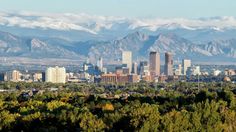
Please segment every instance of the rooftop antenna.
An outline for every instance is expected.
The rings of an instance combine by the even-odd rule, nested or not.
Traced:
[[[180,64],[180,60],[178,56],[177,62],[178,60],[178,64]]]

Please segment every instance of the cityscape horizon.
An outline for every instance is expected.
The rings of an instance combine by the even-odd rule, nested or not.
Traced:
[[[103,132],[206,132],[236,132],[236,7],[236,0],[199,0],[195,1],[187,0],[74,0],[0,0],[0,131],[7,132]]]
[[[68,83],[81,83],[85,82],[90,83],[120,84],[132,83],[136,83],[144,81],[146,82],[163,83],[174,81],[185,81],[183,82],[194,81],[191,77],[196,77],[208,78],[207,81],[210,82],[214,81],[223,77],[227,77],[231,82],[230,77],[236,76],[236,70],[229,66],[211,66],[203,65],[203,69],[201,69],[201,65],[192,64],[192,59],[182,59],[182,61],[174,61],[172,52],[165,52],[165,58],[164,65],[161,65],[162,60],[160,59],[161,53],[154,51],[149,52],[149,60],[133,61],[133,55],[131,51],[123,50],[121,56],[121,61],[118,61],[119,63],[111,65],[104,65],[103,57],[99,57],[95,64],[90,62],[88,58],[85,62],[84,60],[82,67],[76,66],[74,70],[69,70],[62,66],[60,68],[57,64],[53,65],[56,67],[47,66],[43,67],[46,69],[27,70],[29,69],[22,70],[20,71],[16,69],[3,71],[0,75],[0,81],[25,82],[33,82]],[[234,84],[234,79],[232,81]]]

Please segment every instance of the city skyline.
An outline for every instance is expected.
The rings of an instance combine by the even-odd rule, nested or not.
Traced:
[[[44,132],[53,131],[109,131],[148,131],[152,132],[161,131],[236,131],[236,7],[236,0],[105,0],[0,0],[0,116],[0,131],[40,131]]]
[[[200,65],[192,65],[191,63],[192,61],[188,59],[183,59],[182,64],[178,61],[174,63],[173,54],[170,52],[165,52],[165,63],[164,67],[160,67],[161,60],[160,59],[160,53],[152,51],[149,54],[149,61],[140,61],[138,66],[138,62],[132,61],[132,51],[123,51],[121,55],[123,61],[116,65],[111,65],[115,71],[107,70],[107,65],[103,66],[102,58],[99,57],[96,64],[93,64],[86,60],[83,65],[83,69],[76,71],[71,71],[67,72],[66,68],[57,66],[53,67],[47,67],[43,72],[37,71],[30,71],[26,70],[21,72],[21,70],[15,69],[11,71],[6,71],[0,74],[0,81],[21,82],[31,83],[32,82],[39,82],[62,83],[78,83],[82,82],[97,83],[115,83],[119,84],[132,83],[137,83],[141,81],[152,82],[162,82],[179,80],[185,81],[186,77],[190,82],[193,77],[199,76],[204,77],[215,77],[220,78],[224,76],[228,77],[236,75],[236,70],[232,69],[224,68],[220,70],[218,68],[214,69],[205,69],[202,71]],[[132,63],[131,67],[128,66],[129,63]],[[164,71],[164,74],[159,72]],[[130,73],[130,69],[132,69]]]

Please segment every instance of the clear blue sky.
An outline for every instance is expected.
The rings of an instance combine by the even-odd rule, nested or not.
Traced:
[[[236,0],[0,0],[0,11],[28,11],[45,12],[66,13],[64,12],[71,13],[69,12],[76,13],[86,13],[90,14],[99,15],[134,17],[166,17],[164,18],[177,17],[196,18],[203,17],[226,16],[236,16]]]

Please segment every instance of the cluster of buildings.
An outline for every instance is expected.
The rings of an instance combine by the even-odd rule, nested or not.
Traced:
[[[165,81],[169,79],[173,79],[178,78],[178,76],[186,75],[188,74],[195,75],[199,75],[200,73],[200,68],[201,67],[197,66],[192,67],[191,62],[191,60],[183,60],[181,65],[180,63],[177,68],[174,68],[173,54],[169,53],[171,52],[166,52],[165,55],[165,61],[164,68],[165,69],[161,70],[161,58],[159,53],[157,52],[150,52],[149,55],[149,61],[140,61],[139,64],[136,62],[132,62],[132,52],[130,51],[123,51],[122,54],[122,62],[121,66],[116,67],[116,71],[113,73],[102,74],[101,77],[101,82],[106,83],[132,83],[141,81],[154,82],[161,82]]]
[[[236,74],[236,70],[230,69],[226,69],[223,71],[217,69],[213,69],[212,74],[214,76],[222,76],[220,75],[227,76],[235,76]]]
[[[9,71],[4,74],[0,74],[0,81],[4,81],[21,82],[44,82],[61,83],[66,83],[66,75],[67,77],[66,69],[63,67],[50,67],[44,72],[39,72],[29,73],[28,71],[22,72],[17,70]]]
[[[210,75],[206,72],[201,72],[200,66],[192,65],[191,60],[187,59],[183,59],[181,63],[174,64],[173,54],[167,51],[164,56],[165,57],[164,66],[161,65],[161,58],[159,53],[153,51],[149,53],[149,61],[133,62],[132,57],[132,51],[122,51],[121,60],[118,65],[114,66],[115,70],[108,72],[107,68],[104,66],[102,58],[99,58],[95,64],[89,63],[89,61],[85,62],[83,66],[82,70],[77,73],[67,72],[65,68],[56,66],[57,67],[48,67],[45,71],[41,72],[37,72],[31,73],[27,72],[21,72],[17,70],[10,71],[0,75],[0,81],[9,81],[18,82],[22,81],[27,82],[49,82],[53,83],[80,82],[105,83],[134,83],[142,81],[151,82],[162,82],[176,80],[184,76],[189,77],[187,76]],[[219,70],[213,70],[211,75],[216,76],[223,75],[227,76],[231,76],[236,75],[236,70],[227,69],[223,72]]]

